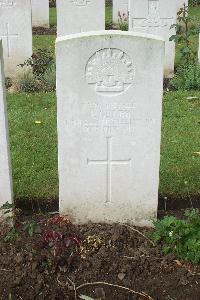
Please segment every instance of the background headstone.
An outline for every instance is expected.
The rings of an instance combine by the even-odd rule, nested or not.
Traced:
[[[0,0],[0,37],[3,41],[3,46],[5,69],[5,73],[7,77],[14,77],[22,68],[18,65],[24,62],[28,58],[32,55],[32,36],[31,13],[31,4],[29,0]]]
[[[49,26],[49,0],[31,0],[32,10],[32,26],[35,27],[43,27],[48,28]]]
[[[57,100],[59,179],[60,212],[69,215],[76,223],[97,222],[128,222],[139,225],[150,225],[152,220],[157,214],[159,175],[163,80],[164,41],[160,39],[155,39],[151,36],[120,31],[103,31],[58,38],[56,47],[57,59]]]
[[[7,112],[5,94],[5,83],[4,74],[3,55],[2,42],[0,39],[0,129],[1,127],[0,134],[0,207],[5,203],[7,202],[12,203],[12,185],[11,172],[10,163],[9,146],[7,116]]]
[[[175,34],[175,28],[170,28],[171,25],[176,23],[177,15],[177,5],[175,0],[129,0],[129,30],[137,32],[148,33],[158,36],[164,39],[166,43],[165,48],[165,61],[164,72],[166,77],[170,77],[173,76],[174,71],[175,49],[175,45],[174,41],[169,41],[170,37]]]
[[[105,0],[57,0],[57,36],[63,36],[69,34],[78,33],[88,31],[105,30]]]
[[[113,21],[114,23],[118,23],[119,18],[118,16],[118,12],[123,13],[121,14],[125,13],[128,18],[128,0],[113,0]]]

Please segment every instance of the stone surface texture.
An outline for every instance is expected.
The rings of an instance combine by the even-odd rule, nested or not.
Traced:
[[[63,36],[69,34],[77,33],[95,30],[105,30],[105,0],[57,0],[57,36]]]
[[[131,32],[113,31],[84,33],[58,38],[56,45],[57,67],[57,99],[59,183],[60,213],[68,215],[75,223],[100,222],[126,222],[138,225],[151,225],[157,213],[159,176],[160,146],[162,107],[163,79],[164,41],[151,35],[139,34]]]
[[[35,27],[43,27],[48,28],[49,26],[49,0],[31,0],[32,10],[32,26]]]
[[[24,61],[32,55],[32,36],[31,13],[31,5],[30,0],[0,0],[0,37],[3,41],[4,60],[5,66],[5,75],[8,77],[14,77],[23,69],[18,65],[24,63]]]

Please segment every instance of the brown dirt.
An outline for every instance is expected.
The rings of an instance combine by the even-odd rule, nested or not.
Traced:
[[[45,230],[49,229],[46,217],[38,221],[41,228],[40,233],[34,234],[32,238],[19,227],[20,236],[16,241],[6,242],[4,240],[8,228],[1,224],[0,241],[0,299],[26,299],[60,299],[76,299],[73,284],[77,287],[83,283],[104,282],[129,288],[138,292],[144,292],[149,295],[155,300],[200,300],[200,276],[196,273],[200,273],[200,266],[188,265],[181,263],[172,255],[163,256],[159,247],[155,247],[139,233],[123,225],[90,224],[86,226],[76,226],[68,224],[61,229],[65,237],[65,248],[63,249],[60,244],[47,243],[44,237]],[[79,293],[98,299],[121,300],[130,299],[139,300],[152,299],[145,296],[138,296],[121,288],[99,284],[94,284],[77,290],[77,300]],[[139,229],[141,233],[146,229]]]
[[[39,27],[33,27],[32,31],[33,33],[33,35],[56,35],[57,31],[57,30],[56,26],[50,26],[49,28]]]

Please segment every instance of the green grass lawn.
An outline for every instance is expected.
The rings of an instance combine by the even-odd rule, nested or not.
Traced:
[[[52,26],[58,25],[57,24],[57,19],[56,8],[50,8],[49,12],[50,24]]]
[[[26,94],[8,94],[8,106],[10,129],[11,149],[15,198],[28,199],[26,198],[48,199],[52,199],[58,196],[57,155],[56,124],[56,100],[55,93],[45,93],[26,95]],[[200,195],[200,188],[199,184],[200,180],[200,156],[194,152],[200,152],[200,140],[199,136],[200,128],[200,92],[169,92],[164,96],[163,109],[162,141],[161,152],[160,191],[162,195],[170,195],[186,197],[189,195]],[[54,53],[55,36],[34,36],[33,40],[34,50],[41,48],[50,48]],[[50,9],[50,19],[51,25],[56,25],[56,13],[55,9]],[[106,8],[106,18],[107,22],[112,21],[112,12],[111,8]],[[194,8],[190,10],[191,14],[200,18],[200,9]],[[188,100],[188,96],[196,96],[198,99]],[[177,54],[176,63],[180,59],[177,47]],[[194,38],[194,47],[197,47],[197,39]]]

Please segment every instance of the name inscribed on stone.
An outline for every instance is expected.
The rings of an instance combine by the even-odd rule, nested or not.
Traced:
[[[89,0],[71,0],[71,2],[75,5],[79,7],[86,6],[92,1]]]
[[[16,2],[12,0],[0,0],[0,8],[11,8],[15,6],[16,4]]]
[[[101,104],[97,103],[91,104],[85,104],[85,108],[88,112],[88,119],[81,119],[73,118],[66,120],[66,125],[71,128],[75,128],[83,132],[97,132],[101,131],[107,134],[111,134],[115,132],[129,133],[133,133],[135,129],[135,123],[140,122],[154,123],[156,121],[151,118],[145,118],[147,119],[139,118],[135,117],[135,110],[136,108],[134,102],[130,102],[125,104],[115,104],[117,103]]]

